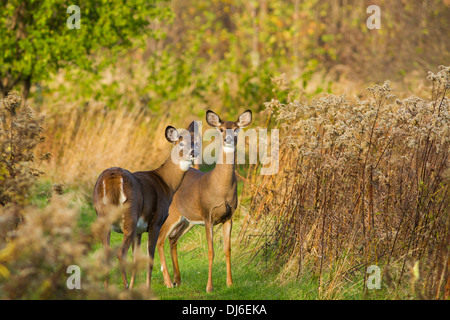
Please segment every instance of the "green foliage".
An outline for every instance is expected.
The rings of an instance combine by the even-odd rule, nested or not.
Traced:
[[[180,107],[188,113],[201,116],[205,109],[212,108],[233,115],[246,108],[263,111],[263,103],[274,97],[271,79],[286,74],[291,86],[305,92],[309,97],[324,92],[331,93],[335,86],[345,86],[345,80],[371,81],[404,78],[412,72],[425,72],[449,59],[448,44],[439,40],[448,32],[450,8],[439,1],[432,1],[430,6],[423,9],[420,3],[391,4],[387,3],[380,4],[382,11],[382,30],[367,30],[366,21],[369,16],[365,11],[369,3],[353,0],[344,6],[316,0],[279,2],[261,1],[198,0],[190,2],[175,0],[170,4],[174,15],[173,23],[152,23],[152,34],[165,34],[165,37],[140,35],[140,39],[146,42],[145,46],[119,58],[117,63],[109,67],[105,73],[88,74],[77,69],[66,72],[57,87],[46,88],[44,83],[44,92],[58,92],[58,101],[63,96],[70,101],[76,100],[83,102],[94,100],[104,102],[109,108],[140,106],[147,108],[158,115],[170,113],[178,116]],[[419,32],[413,34],[408,25],[423,25],[436,32],[427,36]],[[105,59],[106,54],[99,50],[95,61]],[[409,14],[399,17],[397,13],[405,11]]]
[[[81,29],[68,29],[67,21],[71,14],[67,12],[68,3],[58,0],[25,1],[15,0],[2,1],[0,20],[0,47],[2,51],[0,58],[0,88],[5,95],[19,82],[26,80],[36,82],[47,78],[61,68],[74,67],[93,72],[97,72],[104,67],[111,64],[124,49],[142,45],[145,38],[161,36],[150,29],[150,22],[156,19],[170,19],[170,12],[168,8],[160,5],[160,1],[135,0],[131,1],[84,1],[79,4]],[[103,52],[93,59],[95,52]]]

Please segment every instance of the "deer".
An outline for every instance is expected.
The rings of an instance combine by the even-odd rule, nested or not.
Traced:
[[[136,270],[133,268],[130,284],[128,284],[125,266],[126,258],[131,243],[133,247],[134,259],[137,251],[140,247],[142,234],[148,232],[147,254],[148,260],[146,286],[150,289],[155,248],[161,228],[168,216],[168,210],[174,196],[193,161],[198,155],[197,145],[194,135],[194,122],[192,122],[185,134],[180,135],[176,128],[169,126],[165,129],[165,138],[174,145],[171,154],[160,167],[150,171],[131,172],[118,166],[107,169],[100,174],[95,185],[93,195],[94,207],[98,218],[111,223],[111,227],[107,226],[106,230],[102,236],[102,244],[106,251],[106,256],[109,260],[111,230],[123,234],[123,241],[117,253],[124,289],[132,289],[135,282]],[[108,287],[108,274],[105,281],[105,287]]]
[[[199,224],[205,226],[206,236],[208,247],[208,257],[209,267],[206,291],[213,292],[212,269],[214,256],[213,239],[213,226],[222,223],[223,227],[223,240],[227,273],[226,282],[228,287],[233,284],[231,269],[231,242],[232,218],[238,204],[237,193],[237,180],[235,172],[235,163],[237,140],[239,130],[249,125],[252,120],[252,110],[247,110],[239,116],[237,121],[222,121],[218,115],[209,109],[206,114],[206,122],[220,132],[220,147],[224,160],[229,155],[233,157],[232,163],[217,163],[214,169],[205,173],[191,167],[187,172],[185,177],[174,197],[173,201],[169,209],[169,216],[162,227],[158,238],[157,247],[164,279],[165,286],[169,288],[181,285],[181,279],[177,255],[177,246],[179,239],[194,226]],[[171,282],[164,254],[164,244],[167,238],[169,239],[174,278],[174,283]]]

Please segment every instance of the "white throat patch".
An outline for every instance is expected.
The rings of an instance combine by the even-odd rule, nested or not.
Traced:
[[[234,147],[227,146],[223,146],[223,149],[225,153],[234,153],[235,149]]]
[[[190,168],[192,161],[190,160],[180,160],[180,161],[179,165],[181,170],[186,171]]]

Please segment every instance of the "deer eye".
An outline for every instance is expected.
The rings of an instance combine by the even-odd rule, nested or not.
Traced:
[[[220,132],[223,132],[223,128],[220,128]]]

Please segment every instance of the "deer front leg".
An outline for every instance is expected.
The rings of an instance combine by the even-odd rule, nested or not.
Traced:
[[[228,287],[232,285],[233,283],[231,269],[231,237],[232,223],[232,219],[229,219],[223,223],[223,233],[224,249],[226,261],[226,265],[227,275],[226,282]]]
[[[209,222],[205,223],[206,235],[206,237],[208,245],[208,257],[209,263],[208,280],[206,290],[207,292],[211,292],[213,291],[212,272],[213,261],[214,257],[213,238],[213,224]]]

